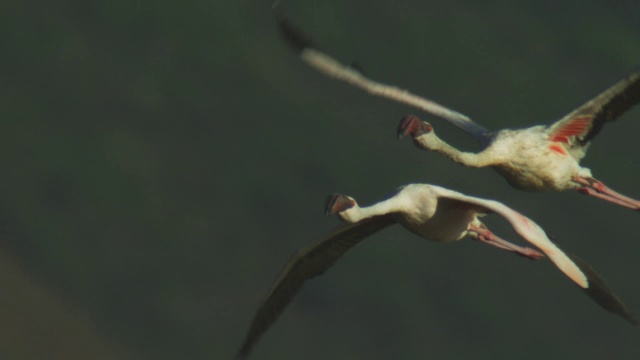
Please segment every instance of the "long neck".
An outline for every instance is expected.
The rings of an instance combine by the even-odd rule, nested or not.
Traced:
[[[397,200],[395,197],[377,203],[373,205],[366,207],[360,207],[357,205],[349,209],[339,213],[340,218],[345,221],[350,223],[354,223],[374,216],[383,215],[399,211],[399,205]]]
[[[486,157],[484,151],[479,153],[462,152],[438,138],[435,134],[431,133],[427,139],[420,137],[415,140],[415,144],[419,147],[423,149],[435,151],[455,162],[470,167],[483,167],[491,165],[490,159]]]

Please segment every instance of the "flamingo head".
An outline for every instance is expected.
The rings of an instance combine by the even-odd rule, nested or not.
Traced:
[[[417,116],[413,115],[407,115],[402,118],[398,127],[398,139],[401,139],[408,135],[410,135],[414,139],[424,134],[431,133],[433,130],[433,128],[428,122],[420,120]]]
[[[334,193],[328,196],[326,200],[325,207],[325,213],[327,216],[337,214],[340,216],[342,212],[349,210],[357,205],[356,201],[352,198],[348,196],[341,194]]]

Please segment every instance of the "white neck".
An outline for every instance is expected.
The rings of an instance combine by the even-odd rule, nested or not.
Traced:
[[[351,208],[337,214],[342,220],[350,223],[354,223],[375,216],[389,214],[389,213],[401,211],[397,198],[393,197],[393,198],[388,199],[367,207],[359,207],[358,204]]]
[[[483,167],[492,165],[491,160],[486,155],[485,151],[478,153],[463,152],[448,144],[435,135],[435,133],[430,133],[421,136],[414,139],[415,144],[422,149],[435,151],[455,162],[470,167]]]

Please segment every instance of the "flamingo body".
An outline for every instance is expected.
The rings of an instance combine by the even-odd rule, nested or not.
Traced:
[[[637,321],[593,269],[582,260],[558,248],[537,224],[518,212],[499,202],[469,196],[437,186],[425,184],[412,184],[400,188],[393,196],[370,206],[360,207],[353,198],[340,194],[334,194],[328,197],[325,207],[327,214],[335,214],[345,223],[327,235],[316,240],[301,249],[288,261],[270,289],[252,321],[250,329],[237,355],[238,359],[247,357],[260,337],[274,322],[306,281],[325,272],[350,249],[366,238],[387,227],[397,223],[416,235],[429,240],[446,243],[468,237],[537,261],[546,256],[563,273],[590,297],[605,309],[621,316],[636,326]],[[513,244],[494,235],[478,218],[493,212],[507,220],[518,234],[542,252]]]
[[[497,133],[490,145],[477,155],[489,159],[487,162],[504,177],[509,184],[518,189],[528,191],[560,191],[577,189],[580,185],[571,181],[575,176],[592,177],[590,170],[579,165],[579,159],[584,156],[584,151],[571,154],[564,143],[549,140],[549,135],[545,126],[535,126],[521,130],[503,130]],[[418,143],[422,139],[416,139]]]
[[[430,123],[422,122],[413,115],[406,116],[400,121],[399,136],[412,135],[415,145],[423,149],[437,152],[462,165],[473,167],[493,167],[513,186],[524,191],[553,191],[576,190],[631,209],[640,210],[640,201],[628,197],[611,190],[600,181],[593,178],[590,169],[580,166],[580,161],[585,155],[592,140],[601,130],[605,123],[613,121],[625,111],[640,102],[640,70],[621,80],[558,121],[548,126],[540,125],[522,129],[506,129],[495,132],[485,132],[487,141],[481,143],[482,150],[477,153],[462,152],[437,137]]]
[[[375,215],[392,214],[397,222],[411,232],[425,239],[437,242],[447,243],[459,240],[465,237],[471,224],[482,225],[478,218],[483,213],[469,204],[449,200],[439,197],[438,193],[446,190],[437,186],[422,184],[411,184],[400,188],[393,197],[366,208],[355,206],[337,213],[340,219],[349,223],[355,223]]]
[[[356,68],[344,65],[316,48],[313,42],[275,8],[280,27],[289,43],[300,52],[300,58],[311,67],[324,74],[364,90],[368,93],[408,105],[444,119],[463,130],[477,141],[483,150],[477,154],[459,151],[436,137],[433,131],[429,133],[414,133],[405,129],[404,134],[411,134],[419,147],[439,152],[460,164],[472,167],[493,167],[514,187],[527,191],[553,191],[576,190],[583,194],[588,194],[619,205],[640,211],[640,201],[625,196],[610,189],[601,182],[593,178],[590,170],[579,165],[580,160],[584,157],[590,142],[601,130],[605,124],[615,120],[640,101],[640,70],[630,74],[550,126],[536,126],[524,129],[493,132],[472,121],[469,117],[405,90],[369,79]]]
[[[591,171],[579,165],[579,161],[570,155],[562,143],[549,141],[543,126],[537,126],[523,131],[517,131],[505,130],[500,132],[493,143],[485,151],[490,152],[494,151],[500,153],[504,160],[493,167],[506,179],[509,184],[516,188],[527,191],[560,191],[577,189],[579,185],[571,181],[575,177],[591,177]]]

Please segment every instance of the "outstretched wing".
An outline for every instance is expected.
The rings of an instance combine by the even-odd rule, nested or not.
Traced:
[[[603,308],[621,316],[634,325],[639,324],[614,293],[610,290],[599,276],[587,263],[573,255],[565,253],[552,242],[537,224],[523,215],[501,203],[493,200],[489,200],[472,197],[450,190],[434,186],[434,190],[439,197],[450,198],[480,206],[500,215],[507,220],[518,234],[544,252],[554,264],[560,270],[574,282],[589,296]]]
[[[549,140],[554,141],[562,142],[572,145],[584,146],[600,132],[605,123],[610,122],[615,120],[640,101],[640,71],[636,71],[626,77],[570,113],[560,120],[549,126]]]
[[[637,326],[639,323],[619,299],[608,287],[599,275],[590,265],[580,258],[570,253],[565,253],[585,274],[589,280],[590,286],[582,289],[586,294],[604,308],[613,313],[621,315],[631,323]]]
[[[483,146],[487,146],[491,139],[491,133],[485,128],[472,121],[469,117],[405,90],[371,80],[355,68],[342,64],[330,56],[318,50],[311,39],[288,20],[279,10],[275,9],[276,18],[284,37],[292,47],[296,50],[303,61],[316,70],[328,76],[342,81],[359,88],[371,94],[403,103],[444,119],[459,127],[471,136]]]
[[[332,266],[334,262],[354,246],[367,237],[395,223],[393,215],[375,216],[353,224],[344,224],[329,234],[311,243],[300,250],[290,259],[281,272],[262,303],[253,319],[248,333],[237,355],[238,359],[245,358],[263,333],[271,326],[300,289],[305,281],[323,273]]]

